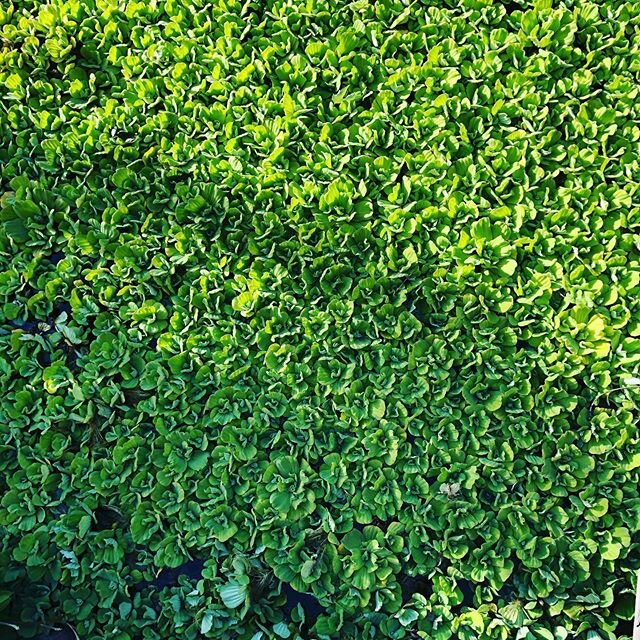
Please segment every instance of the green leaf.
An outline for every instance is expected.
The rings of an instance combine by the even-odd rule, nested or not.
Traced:
[[[615,560],[619,558],[623,546],[617,543],[610,542],[602,545],[601,550],[601,555],[603,559],[608,560]]]
[[[312,559],[309,559],[304,562],[301,569],[301,576],[304,578],[308,578],[314,570],[316,562]]]
[[[270,498],[270,502],[274,508],[278,511],[282,513],[287,513],[291,507],[291,496],[287,493],[276,493],[272,494]]]
[[[614,527],[611,531],[613,538],[619,541],[624,547],[628,547],[631,542],[631,536],[628,528],[623,526],[617,526],[619,527]]]
[[[349,551],[354,551],[360,548],[362,544],[362,535],[360,531],[354,529],[347,533],[344,537],[342,543]]]
[[[78,533],[80,538],[84,538],[91,526],[92,519],[90,515],[83,515],[80,519],[78,525]]]
[[[289,94],[285,93],[283,97],[283,103],[285,115],[289,116],[295,113],[296,108],[295,103]]]
[[[373,583],[373,578],[369,568],[364,568],[364,567],[357,570],[352,578],[353,586],[361,590],[369,590]]]
[[[521,21],[521,25],[524,32],[528,34],[533,30],[538,23],[537,16],[537,12],[533,10],[530,10],[525,12],[522,16]]]
[[[418,613],[411,609],[404,609],[398,617],[398,619],[403,626],[407,626],[416,621],[419,617]]]
[[[371,418],[372,417],[376,419],[381,419],[384,417],[386,409],[386,404],[384,400],[380,399],[376,399],[371,402],[369,406]]]
[[[290,638],[291,634],[287,624],[283,622],[279,622],[273,626],[273,631],[275,635],[281,638]]]
[[[38,215],[40,212],[40,207],[34,202],[30,200],[16,199],[14,202],[12,207],[14,212],[19,215],[22,219],[26,219]]]
[[[512,259],[508,259],[501,262],[499,267],[502,272],[508,276],[512,276],[515,272],[517,268],[518,264],[516,260]]]
[[[584,555],[584,554],[577,550],[573,550],[568,553],[569,556],[583,572],[588,573],[590,568],[589,562]]]
[[[473,239],[479,242],[484,242],[492,239],[493,235],[492,236],[491,222],[488,218],[483,218],[472,223],[471,228],[471,235]]]
[[[112,181],[115,186],[121,188],[125,187],[132,180],[135,175],[131,170],[125,167],[120,167],[113,173],[112,177]]]
[[[505,620],[513,627],[518,627],[522,625],[525,619],[525,614],[521,605],[515,604],[510,604],[503,607],[500,611],[500,613]]]
[[[409,266],[418,262],[418,257],[415,250],[411,245],[403,250],[403,256]]]
[[[489,411],[494,412],[501,408],[503,400],[501,392],[493,392],[487,399],[484,404],[485,408]]]
[[[6,235],[12,240],[17,243],[25,243],[29,238],[29,233],[26,226],[23,221],[17,218],[2,221],[2,227]]]
[[[201,624],[200,631],[203,634],[207,634],[211,629],[213,625],[214,616],[211,612],[207,612],[203,617]]]
[[[245,603],[247,595],[247,587],[231,580],[230,582],[218,588],[219,594],[225,606],[233,609],[238,607]]]
[[[22,80],[21,76],[17,73],[13,73],[8,75],[8,77],[4,81],[5,87],[11,91],[14,91],[19,88],[22,84]]]
[[[188,466],[195,471],[200,471],[206,467],[209,459],[209,453],[206,451],[195,451],[191,456],[188,462]]]
[[[233,522],[227,522],[221,523],[217,523],[213,525],[213,534],[215,538],[222,542],[225,542],[232,538],[238,531],[238,526]]]

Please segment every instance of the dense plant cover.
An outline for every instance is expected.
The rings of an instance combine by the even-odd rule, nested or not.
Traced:
[[[640,567],[638,388],[640,369],[640,3],[634,1],[366,0],[143,0],[14,0],[0,4],[0,187],[0,619],[29,637],[59,627],[83,639],[312,638],[608,639],[624,635],[633,607],[633,571]]]

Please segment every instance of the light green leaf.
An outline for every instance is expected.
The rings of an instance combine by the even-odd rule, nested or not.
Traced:
[[[247,596],[247,586],[232,581],[220,587],[219,588],[219,593],[224,605],[230,608],[236,608],[240,606],[244,603]]]
[[[384,400],[379,398],[372,401],[369,406],[371,418],[380,419],[384,417],[386,409],[386,404]]]
[[[84,538],[91,526],[92,521],[91,516],[87,514],[82,516],[79,521],[78,525],[79,537]]]
[[[214,617],[212,613],[206,612],[201,623],[200,633],[204,634],[208,633],[212,629]]]
[[[622,547],[620,544],[611,542],[612,543],[605,543],[601,548],[601,555],[603,559],[608,560],[615,560],[619,558]]]
[[[291,633],[287,624],[283,622],[279,622],[273,626],[273,631],[278,637],[286,639],[290,637]]]
[[[512,259],[508,259],[501,262],[499,267],[502,272],[508,276],[512,276],[515,272],[517,268],[518,264],[516,260]]]
[[[415,610],[409,609],[404,609],[398,617],[398,619],[403,626],[408,626],[419,618],[419,614]]]

